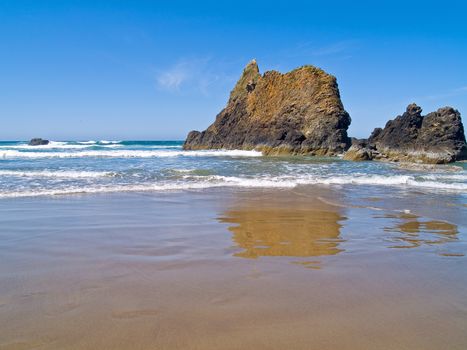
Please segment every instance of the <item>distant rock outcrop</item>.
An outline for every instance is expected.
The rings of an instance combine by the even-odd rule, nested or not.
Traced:
[[[274,71],[268,71],[261,76],[255,59],[246,66],[240,79],[232,91],[227,106],[218,114],[214,123],[203,132],[193,131],[189,133],[184,144],[184,149],[256,149],[268,154],[293,154],[334,155],[342,153],[350,146],[350,140],[346,133],[351,120],[349,114],[345,111],[340,98],[338,87],[335,77],[314,66],[304,66],[284,74]]]
[[[349,160],[384,159],[394,161],[411,161],[438,164],[447,163],[467,158],[467,146],[461,117],[458,111],[450,107],[441,108],[425,116],[421,115],[422,109],[415,104],[410,104],[405,113],[392,120],[388,121],[384,129],[376,128],[368,139],[355,141],[343,157]]]
[[[34,138],[29,141],[28,145],[33,146],[45,145],[49,144],[49,140],[47,140],[40,138]]]

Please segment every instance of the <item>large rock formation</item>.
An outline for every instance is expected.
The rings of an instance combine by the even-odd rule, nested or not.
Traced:
[[[285,74],[273,70],[260,75],[255,59],[246,66],[240,79],[232,91],[227,106],[218,114],[214,123],[203,132],[193,131],[189,133],[184,145],[184,149],[258,149],[267,154],[282,154],[280,153],[323,155],[334,155],[344,152],[350,145],[350,140],[347,135],[347,129],[351,120],[349,114],[344,110],[340,97],[336,78],[313,66],[303,66]]]
[[[460,112],[450,107],[445,107],[424,116],[421,115],[422,109],[415,104],[410,104],[405,113],[392,120],[388,121],[384,129],[376,128],[371,135],[368,140],[359,140],[355,141],[345,155],[344,159],[354,160],[383,159],[394,161],[410,161],[439,164],[462,160],[467,158],[467,147]]]

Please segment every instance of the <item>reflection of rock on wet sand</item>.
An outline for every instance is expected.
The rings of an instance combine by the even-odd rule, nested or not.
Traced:
[[[345,219],[336,208],[325,205],[319,208],[311,208],[298,204],[276,206],[270,203],[265,206],[264,202],[257,207],[248,203],[242,208],[237,208],[227,211],[219,220],[233,225],[228,228],[233,234],[232,240],[244,251],[235,254],[235,256],[247,258],[256,258],[262,256],[312,257],[318,256],[334,255],[342,251],[338,246],[341,241],[340,236],[341,220]]]
[[[401,235],[389,238],[391,242],[397,242],[402,244],[392,246],[391,248],[415,248],[424,245],[438,245],[458,240],[458,226],[448,222],[435,220],[425,220],[413,214],[403,214],[399,215],[387,215],[386,218],[392,218],[401,220],[393,227],[386,227],[384,231],[390,232],[400,233]],[[442,255],[450,255],[448,252]]]

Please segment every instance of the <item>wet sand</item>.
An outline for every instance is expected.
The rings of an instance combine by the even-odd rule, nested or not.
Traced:
[[[298,188],[294,190],[236,190],[218,189],[180,193],[92,195],[13,199],[0,201],[0,349],[367,349],[465,349],[467,344],[467,228],[465,203],[431,204],[423,193],[402,197],[361,196],[321,188]]]

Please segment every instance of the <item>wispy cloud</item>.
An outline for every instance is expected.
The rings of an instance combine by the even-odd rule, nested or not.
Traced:
[[[347,40],[345,41],[341,41],[324,46],[319,47],[311,48],[309,53],[314,56],[325,56],[341,54],[345,53],[347,54],[349,50],[350,50],[355,46],[356,42],[351,40]]]
[[[219,67],[213,63],[210,58],[185,58],[179,60],[172,65],[156,73],[156,80],[158,88],[171,92],[181,92],[190,90],[198,92],[204,95],[209,95],[213,85],[223,81],[227,78]]]
[[[337,56],[335,55],[348,57],[350,52],[357,46],[358,42],[359,41],[350,39],[330,43],[325,45],[321,45],[311,41],[299,43],[293,48],[289,50],[289,55],[294,56]]]
[[[448,91],[437,94],[427,95],[412,99],[418,101],[420,100],[431,101],[432,101],[444,99],[452,97],[461,96],[465,94],[467,94],[467,86],[463,86]]]
[[[162,72],[158,73],[157,80],[158,86],[164,89],[172,91],[179,90],[183,83],[190,79],[192,67],[188,63],[184,62],[180,62]]]

